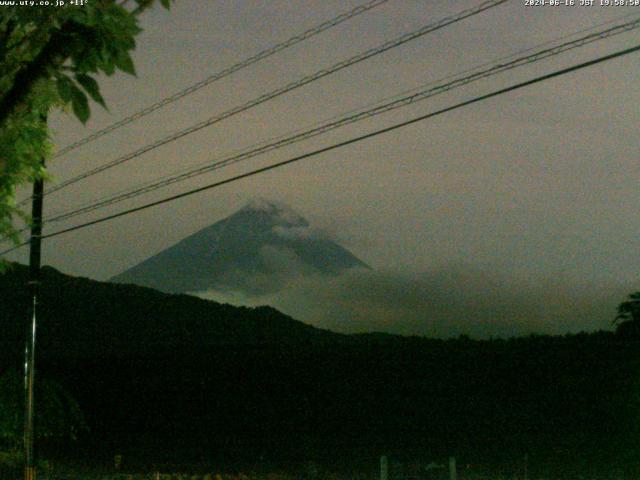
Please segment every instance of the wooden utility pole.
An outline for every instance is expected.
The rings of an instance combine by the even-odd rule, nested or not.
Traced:
[[[25,399],[24,424],[24,436],[25,480],[35,480],[36,476],[34,453],[34,388],[35,366],[35,348],[39,290],[40,283],[41,247],[43,200],[43,179],[36,179],[33,186],[32,209],[32,221],[30,243],[29,278],[28,284],[30,296],[30,313],[27,325],[27,330],[25,350],[25,369],[24,373]],[[41,164],[44,166],[44,159]]]

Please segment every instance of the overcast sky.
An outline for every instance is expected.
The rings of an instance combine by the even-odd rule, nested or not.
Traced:
[[[456,288],[483,288],[483,275],[502,279],[491,287],[497,298],[502,287],[514,305],[520,298],[558,294],[559,311],[570,312],[579,302],[582,313],[573,320],[526,317],[515,330],[555,332],[608,327],[614,308],[627,293],[640,288],[640,190],[639,186],[640,54],[634,54],[474,105],[262,175],[46,241],[42,261],[68,273],[104,280],[233,212],[253,197],[262,196],[288,204],[388,278],[373,282],[381,293],[389,278],[430,278],[442,271],[473,272],[473,281],[460,277]],[[176,171],[223,157],[241,148],[278,136],[489,61],[624,16],[640,16],[640,7],[525,6],[524,0],[514,0],[354,66],[47,197],[44,212],[51,214]],[[179,0],[169,13],[159,7],[145,14],[135,58],[137,79],[121,74],[100,80],[110,111],[95,106],[87,127],[61,113],[50,118],[58,146],[64,146],[259,51],[364,2],[360,1],[308,0]],[[481,2],[392,0],[384,5],[212,85],[137,122],[54,161],[50,167],[56,181],[61,181],[373,46]],[[127,203],[48,227],[50,231],[192,188],[444,107],[509,84],[640,43],[640,33],[634,31],[448,93],[309,141],[176,185]],[[446,334],[447,312],[438,328],[422,325],[413,311],[411,323],[376,324],[376,328],[402,332]],[[353,326],[324,323],[317,316],[306,320],[344,330],[367,330],[366,322]],[[507,319],[499,329],[485,331],[501,334],[510,329]],[[484,296],[482,308],[492,311],[491,298]],[[26,260],[25,250],[11,258]],[[396,300],[410,310],[410,300]]]

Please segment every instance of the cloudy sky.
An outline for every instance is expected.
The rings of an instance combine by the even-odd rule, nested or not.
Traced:
[[[376,278],[341,278],[311,300],[300,281],[294,287],[306,293],[270,301],[304,320],[345,331],[379,330],[444,336],[470,331],[479,335],[539,332],[556,333],[608,327],[616,305],[629,293],[640,288],[640,217],[639,54],[632,54],[257,176],[123,218],[46,241],[42,261],[65,272],[105,280],[238,209],[253,197],[261,196],[288,204],[375,269]],[[526,6],[524,0],[513,1],[462,21],[287,94],[47,197],[44,211],[50,215],[175,172],[221,158],[240,150],[522,50],[609,22],[609,26],[640,16],[640,7]],[[326,0],[179,0],[170,12],[157,8],[145,15],[135,59],[138,78],[120,75],[100,80],[110,111],[96,107],[86,128],[69,116],[57,113],[50,122],[61,147],[362,2]],[[391,0],[384,5],[209,86],[149,116],[53,161],[50,170],[59,182],[388,40],[482,2]],[[90,214],[46,227],[51,231],[241,173],[459,102],[510,84],[640,43],[637,30],[449,92],[416,104]],[[26,250],[11,257],[25,262]]]

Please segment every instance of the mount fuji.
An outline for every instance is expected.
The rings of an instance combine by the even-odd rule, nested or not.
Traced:
[[[182,293],[212,290],[223,291],[236,291],[248,294],[261,294],[277,291],[287,278],[303,275],[318,274],[333,276],[353,268],[370,269],[367,265],[342,246],[314,231],[308,221],[287,206],[262,199],[251,202],[233,214],[201,230],[170,247],[110,279],[111,282],[145,286],[169,293]]]

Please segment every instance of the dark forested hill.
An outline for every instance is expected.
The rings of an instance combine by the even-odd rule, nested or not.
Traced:
[[[316,343],[336,339],[340,335],[318,329],[295,320],[269,307],[247,308],[224,305],[190,296],[165,294],[145,287],[112,284],[64,275],[52,268],[46,266],[42,271],[41,305],[38,332],[38,347],[40,355],[58,354],[104,356],[119,356],[152,354],[184,348],[190,351],[210,348],[222,344],[245,345],[267,344],[271,345]],[[3,333],[1,340],[5,352],[14,350],[24,336],[25,316],[29,302],[26,287],[28,268],[14,264],[7,273],[0,276],[0,297],[3,301],[0,316]]]
[[[171,295],[140,287],[109,284],[68,276],[46,267],[43,272],[42,313],[38,333],[37,363],[39,375],[54,377],[78,399],[92,432],[81,441],[94,455],[122,452],[130,462],[157,463],[214,461],[223,464],[244,461],[315,461],[345,465],[373,459],[381,453],[430,460],[454,454],[465,464],[486,466],[494,471],[517,473],[524,453],[528,453],[531,474],[608,475],[613,471],[637,472],[640,464],[640,343],[606,332],[561,336],[534,336],[504,340],[478,341],[466,338],[440,340],[382,334],[341,335],[307,326],[270,308],[237,308],[182,295]],[[1,369],[20,365],[27,305],[25,267],[19,266],[0,276]]]

